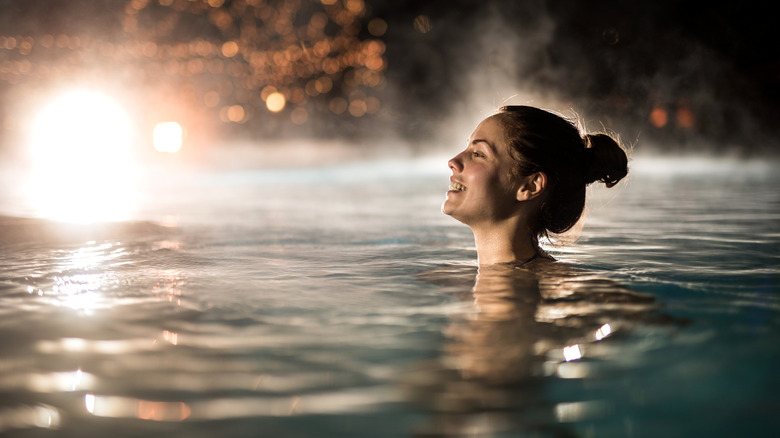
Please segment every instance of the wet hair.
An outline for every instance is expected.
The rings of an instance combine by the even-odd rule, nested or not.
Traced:
[[[533,232],[537,235],[561,234],[572,228],[579,220],[584,210],[586,186],[597,181],[604,183],[607,187],[612,187],[628,174],[627,156],[619,141],[606,133],[582,134],[573,122],[548,111],[528,106],[504,106],[494,115],[502,125],[510,152],[517,163],[513,177],[521,177],[540,171],[547,175],[547,183],[544,198]]]

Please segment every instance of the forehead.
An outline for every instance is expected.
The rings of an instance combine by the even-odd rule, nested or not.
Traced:
[[[503,126],[500,121],[496,116],[492,116],[485,119],[477,125],[471,136],[472,139],[483,138],[489,138],[495,141],[504,140],[504,133]]]
[[[486,140],[496,152],[501,155],[511,155],[508,149],[504,127],[499,117],[492,116],[483,120],[475,129],[472,133],[470,138],[469,143],[479,140]]]

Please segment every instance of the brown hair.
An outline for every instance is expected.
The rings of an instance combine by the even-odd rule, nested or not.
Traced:
[[[627,155],[618,140],[605,133],[588,134],[582,135],[574,123],[550,112],[529,106],[504,106],[494,115],[503,126],[510,152],[516,160],[515,178],[538,172],[544,172],[548,178],[545,197],[533,231],[536,235],[559,234],[571,229],[579,220],[584,209],[586,186],[596,181],[602,182],[608,187],[612,187],[628,174]]]

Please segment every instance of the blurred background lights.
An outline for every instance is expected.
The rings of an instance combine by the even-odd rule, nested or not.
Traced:
[[[368,22],[367,30],[374,36],[377,37],[383,36],[387,30],[387,22],[380,18],[375,18]]]
[[[57,84],[62,77],[79,79],[83,84],[99,81],[107,88],[126,95],[126,108],[140,126],[172,117],[187,129],[188,144],[193,150],[213,147],[215,138],[224,141],[260,134],[287,135],[289,129],[303,124],[317,130],[295,131],[329,136],[344,129],[367,129],[370,111],[361,111],[359,102],[350,113],[343,104],[332,111],[329,102],[336,97],[351,102],[354,91],[378,99],[383,96],[387,64],[385,43],[379,38],[387,33],[388,22],[374,15],[364,0],[320,0],[306,3],[299,0],[153,0],[129,0],[117,2],[100,0],[96,3],[105,8],[106,20],[96,22],[84,19],[82,2],[68,2],[51,6],[54,25],[9,25],[0,32],[0,92],[3,84],[11,86],[5,98],[23,105],[38,98],[38,90]],[[44,0],[31,0],[3,10],[34,20],[45,19],[37,11],[49,4]],[[15,114],[0,112],[0,136],[14,134]],[[281,113],[272,124],[263,118],[268,112]],[[354,123],[355,113],[364,120],[360,125]]]
[[[621,23],[620,18],[634,7],[614,1],[615,10],[607,17],[576,2],[553,8],[534,8],[523,2],[468,2],[437,8],[413,1],[405,9],[386,1],[350,0],[108,0],[58,2],[29,0],[5,3],[0,30],[0,94],[6,107],[0,113],[0,146],[15,154],[25,125],[18,110],[39,99],[39,92],[69,80],[98,84],[127,95],[126,110],[137,117],[139,125],[172,117],[187,128],[187,149],[204,151],[223,142],[263,136],[322,138],[395,135],[445,144],[455,134],[448,124],[458,125],[465,109],[474,105],[494,107],[498,100],[515,96],[514,103],[529,102],[551,108],[578,108],[626,137],[663,148],[758,148],[775,150],[778,85],[774,54],[758,48],[772,36],[745,15],[733,23],[719,22],[729,32],[708,32],[709,27],[685,25],[685,42],[666,47],[664,62],[646,63],[657,53],[656,46],[681,37],[673,25],[644,34],[652,28]],[[685,10],[673,3],[647,5],[645,21],[652,22],[658,17],[675,17]],[[744,132],[765,134],[767,126],[773,134],[748,146]],[[729,17],[737,11],[721,4],[711,16]],[[621,64],[581,61],[584,46],[594,60],[609,59]],[[593,26],[578,26],[584,16],[593,13]],[[515,18],[524,17],[532,26],[516,26]],[[282,113],[268,120],[268,111]],[[463,5],[463,14],[450,15]],[[267,99],[275,91],[282,96]]]
[[[274,92],[267,96],[266,105],[269,111],[278,112],[285,108],[286,102],[285,96],[278,92]]]
[[[183,130],[180,124],[176,122],[163,122],[156,125],[153,132],[153,141],[154,147],[158,152],[175,153],[181,149],[183,141]]]

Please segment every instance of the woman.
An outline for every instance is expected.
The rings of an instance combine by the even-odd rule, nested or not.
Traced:
[[[450,187],[442,207],[442,211],[469,226],[474,234],[480,266],[500,264],[524,265],[538,259],[550,259],[538,246],[538,237],[563,233],[572,228],[581,217],[585,201],[585,188],[590,183],[600,181],[610,188],[627,175],[627,156],[616,140],[606,134],[581,134],[572,123],[550,112],[527,106],[506,106],[481,122],[469,138],[467,148],[448,162],[451,171]]]
[[[467,148],[448,162],[453,175],[441,210],[469,226],[474,233],[479,261],[475,282],[468,284],[464,277],[475,278],[472,265],[466,275],[461,266],[446,266],[420,274],[421,279],[446,287],[448,293],[461,296],[474,306],[464,315],[453,314],[445,332],[446,342],[440,362],[428,363],[409,379],[409,395],[430,407],[431,417],[421,428],[425,434],[440,436],[480,432],[484,434],[510,434],[516,431],[538,432],[545,436],[575,436],[564,423],[565,406],[585,406],[580,421],[603,415],[606,404],[592,403],[581,405],[564,398],[555,403],[546,387],[552,375],[572,376],[588,368],[567,364],[588,354],[591,347],[615,333],[630,330],[638,323],[664,323],[673,320],[658,314],[653,297],[635,292],[596,274],[567,264],[552,263],[538,246],[539,237],[566,232],[578,222],[584,210],[586,185],[599,180],[610,188],[627,175],[627,156],[616,140],[605,134],[582,135],[572,123],[550,112],[526,106],[506,106],[480,123],[469,138]]]

